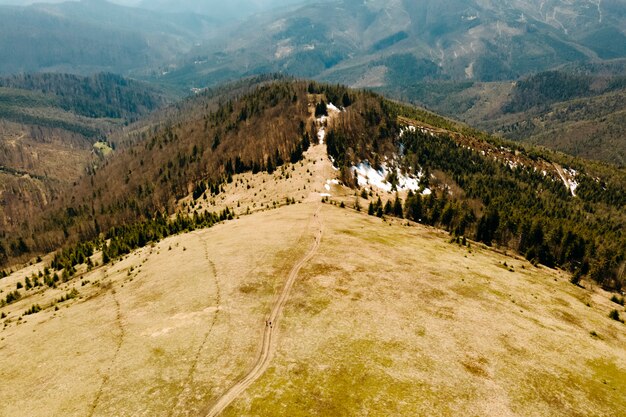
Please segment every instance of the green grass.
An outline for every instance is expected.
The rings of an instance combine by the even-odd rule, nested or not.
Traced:
[[[351,341],[335,341],[327,346],[326,352],[334,356],[333,365],[327,368],[318,366],[320,358],[305,363],[299,362],[292,365],[290,372],[286,374],[275,367],[270,368],[254,387],[265,387],[256,392],[250,405],[255,415],[322,416],[353,416],[366,412],[370,415],[411,415],[416,400],[420,401],[425,392],[421,392],[423,388],[413,382],[398,379],[387,373],[388,369],[394,365],[393,359],[386,353],[408,348],[394,343],[387,343],[375,340],[360,339]],[[241,403],[236,403],[224,412],[224,416],[236,416],[243,412]]]

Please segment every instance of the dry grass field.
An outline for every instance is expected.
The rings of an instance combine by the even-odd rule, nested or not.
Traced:
[[[338,185],[324,187],[335,174],[321,145],[308,151],[306,161],[270,174],[237,176],[222,195],[193,205],[196,210],[234,207],[241,217],[208,229],[171,237],[137,251],[110,265],[95,268],[54,289],[21,291],[28,296],[1,309],[6,316],[0,335],[0,416],[205,416],[232,386],[250,373],[260,353],[268,318],[296,264],[313,251],[298,273],[279,317],[275,320],[267,368],[224,408],[222,416],[361,416],[463,415],[484,416],[626,416],[626,326],[607,317],[610,310],[621,307],[609,300],[609,294],[584,282],[586,289],[570,285],[568,276],[471,243],[470,248],[450,243],[447,233],[397,220],[384,220],[321,202],[320,193],[330,193],[336,201],[354,202],[353,192]],[[27,276],[43,267],[36,263],[0,281],[1,298]],[[79,292],[73,300],[54,302],[74,288]],[[44,309],[34,315],[21,315],[35,303]],[[298,203],[283,206],[286,197],[294,198]],[[321,229],[320,247],[313,246]]]

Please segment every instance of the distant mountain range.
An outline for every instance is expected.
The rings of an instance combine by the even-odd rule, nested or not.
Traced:
[[[236,0],[225,4],[193,0],[121,1],[125,6],[100,0],[0,7],[0,74],[41,70],[90,73],[102,70],[158,76],[164,81],[183,87],[200,87],[251,74],[278,72],[339,82],[358,87],[369,87],[434,79],[490,81],[516,79],[527,74],[574,62],[594,62],[626,57],[626,3],[618,0],[606,1],[507,0],[503,1],[416,0],[340,0],[301,3],[293,0],[267,2]]]
[[[181,95],[248,76],[271,73],[280,73],[347,85],[356,88],[370,88],[390,96],[424,106],[516,140],[527,140],[574,154],[624,164],[626,141],[620,99],[626,90],[616,85],[608,92],[596,87],[580,90],[573,86],[582,76],[605,79],[621,76],[626,68],[626,1],[606,1],[506,0],[502,1],[456,0],[341,0],[300,2],[292,0],[267,2],[237,0],[223,4],[212,1],[119,1],[127,6],[97,0],[85,1],[0,7],[0,74],[46,71],[86,74],[103,71],[119,73],[166,86]],[[546,99],[540,94],[515,96],[512,82],[555,69],[564,75],[568,97]],[[516,100],[522,100],[525,108],[507,108]],[[564,109],[575,109],[585,107],[563,116]],[[607,106],[603,94],[616,105]],[[573,107],[563,103],[575,100]],[[549,114],[559,113],[558,120]]]
[[[609,60],[626,56],[626,3],[619,1],[612,2],[515,0],[503,1],[428,0],[416,1],[400,0],[380,1],[341,0],[324,3],[308,4],[281,14],[260,15],[224,35],[221,40],[202,52],[196,49],[181,69],[168,74],[174,82],[186,81],[199,84],[213,83],[241,75],[275,71],[339,82],[359,87],[369,87],[434,79],[490,81],[516,79],[523,75],[556,67],[567,63]]]
[[[0,74],[40,71],[68,72],[86,74],[103,71],[126,73],[133,71],[140,73],[181,56],[201,39],[214,36],[219,25],[211,18],[189,13],[181,14],[163,13],[122,6],[98,0],[53,4],[36,4],[28,7],[0,6]]]

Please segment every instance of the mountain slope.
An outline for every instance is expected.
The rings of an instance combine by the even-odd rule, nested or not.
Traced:
[[[131,237],[135,227],[147,227],[164,214],[174,214],[181,209],[180,202],[192,193],[195,200],[219,195],[235,173],[273,171],[287,161],[297,162],[314,137],[322,138],[339,171],[342,182],[353,187],[366,185],[362,177],[369,174],[380,177],[376,186],[386,192],[397,190],[429,193],[421,197],[407,196],[396,211],[417,221],[446,229],[459,238],[466,236],[489,244],[496,244],[519,251],[529,259],[550,266],[561,266],[580,276],[587,275],[608,288],[620,288],[624,280],[624,208],[626,204],[625,173],[621,170],[531,148],[526,149],[467,128],[433,114],[392,102],[370,93],[352,91],[341,87],[295,81],[264,82],[237,99],[227,101],[207,94],[195,97],[178,107],[166,121],[156,126],[142,126],[122,150],[72,188],[72,200],[65,199],[52,206],[41,220],[24,225],[4,247],[20,247],[19,235],[31,250],[50,251],[62,244],[103,235],[116,236],[115,226],[126,226]],[[345,111],[330,105],[324,107],[322,100],[328,103],[343,103]],[[137,245],[133,238],[120,247]],[[150,231],[140,240],[151,239],[153,235]]]
[[[132,70],[143,72],[153,68],[190,50],[194,43],[216,29],[210,18],[187,14],[165,14],[121,6],[98,0],[53,4],[38,4],[25,7],[0,6],[0,74],[40,71],[70,72],[87,74],[102,71],[126,73]]]
[[[601,160],[623,166],[626,159],[626,134],[624,122],[624,94],[623,61],[617,61],[610,66],[575,67],[539,73],[515,82],[478,83],[472,82],[425,82],[413,83],[406,79],[404,85],[388,86],[375,89],[392,97],[422,105],[454,118],[458,118],[475,127],[518,141],[540,145],[585,158]]]
[[[526,415],[540,410],[544,416],[591,411],[598,416],[611,416],[625,409],[624,325],[606,317],[615,306],[603,290],[572,286],[566,273],[534,266],[522,259],[499,254],[472,241],[471,248],[450,243],[448,234],[412,223],[380,219],[318,202],[326,180],[334,170],[318,144],[298,164],[284,167],[290,178],[263,173],[235,175],[224,196],[238,201],[247,192],[260,207],[262,194],[287,197],[283,187],[298,187],[305,196],[301,203],[249,215],[206,229],[180,234],[128,254],[114,263],[88,269],[81,264],[75,277],[52,288],[21,289],[22,299],[0,309],[7,315],[2,332],[0,368],[14,384],[2,384],[2,412],[21,417],[26,409],[29,416],[138,414],[163,415],[205,414],[256,361],[271,310],[294,265],[310,250],[318,231],[316,212],[323,231],[320,247],[299,272],[281,313],[272,323],[273,335],[269,368],[221,415],[288,415],[378,413],[455,415],[470,410],[482,415]],[[3,294],[44,268],[41,262],[0,281]],[[342,201],[353,201],[352,191],[335,185],[331,191]],[[32,384],[38,384],[43,399],[30,405]],[[35,303],[42,310],[25,316],[18,317]],[[218,195],[214,211],[225,206]],[[25,352],[30,367],[21,366]],[[94,262],[101,263],[100,253],[93,255]]]
[[[287,11],[280,15],[257,16],[229,33],[211,47],[194,51],[192,56],[161,80],[194,87],[213,84],[245,74],[279,71],[293,75],[364,87],[377,86],[381,84],[402,85],[404,78],[415,82],[426,79],[441,79],[490,81],[516,78],[569,63],[626,57],[626,51],[618,45],[626,44],[625,24],[626,6],[621,2],[591,4],[583,0],[567,2],[530,0],[491,2],[449,0],[443,1],[367,1],[344,0],[304,5],[300,9]]]
[[[90,169],[98,165],[111,148],[105,139],[110,133],[162,106],[170,100],[167,95],[142,83],[109,74],[101,74],[90,77],[59,74],[28,74],[0,79],[0,192],[2,203],[0,210],[0,223],[3,236],[25,220],[34,219],[65,192],[68,186],[79,179]]]

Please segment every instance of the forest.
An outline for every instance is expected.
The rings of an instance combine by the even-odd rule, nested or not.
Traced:
[[[372,93],[351,90],[341,86],[289,80],[265,80],[248,92],[222,100],[208,92],[193,99],[172,112],[168,120],[150,129],[145,129],[99,169],[93,171],[74,187],[71,200],[62,201],[39,222],[23,226],[10,235],[1,236],[0,261],[5,265],[21,256],[49,251],[107,237],[114,243],[104,249],[109,259],[161,236],[162,232],[138,232],[145,225],[155,225],[162,230],[162,216],[176,214],[176,201],[190,194],[219,193],[222,184],[241,172],[271,171],[286,161],[297,162],[316,134],[306,105],[311,94],[333,103],[340,103],[347,109],[328,127],[327,140],[328,152],[339,169],[345,184],[358,187],[350,167],[366,159],[375,167],[387,158],[398,160],[404,172],[426,172],[424,185],[433,191],[431,195],[410,194],[405,202],[371,203],[370,214],[403,216],[418,222],[443,228],[459,239],[469,239],[518,251],[530,260],[551,267],[560,267],[572,272],[575,281],[586,275],[606,288],[617,289],[623,287],[626,243],[626,174],[621,170],[539,149],[513,144],[471,129],[426,111],[390,101]],[[555,163],[576,170],[578,184],[575,198],[554,172],[544,173],[536,168]],[[479,150],[506,150],[522,162],[514,167]],[[437,135],[404,129],[403,120],[414,120],[438,130]]]

